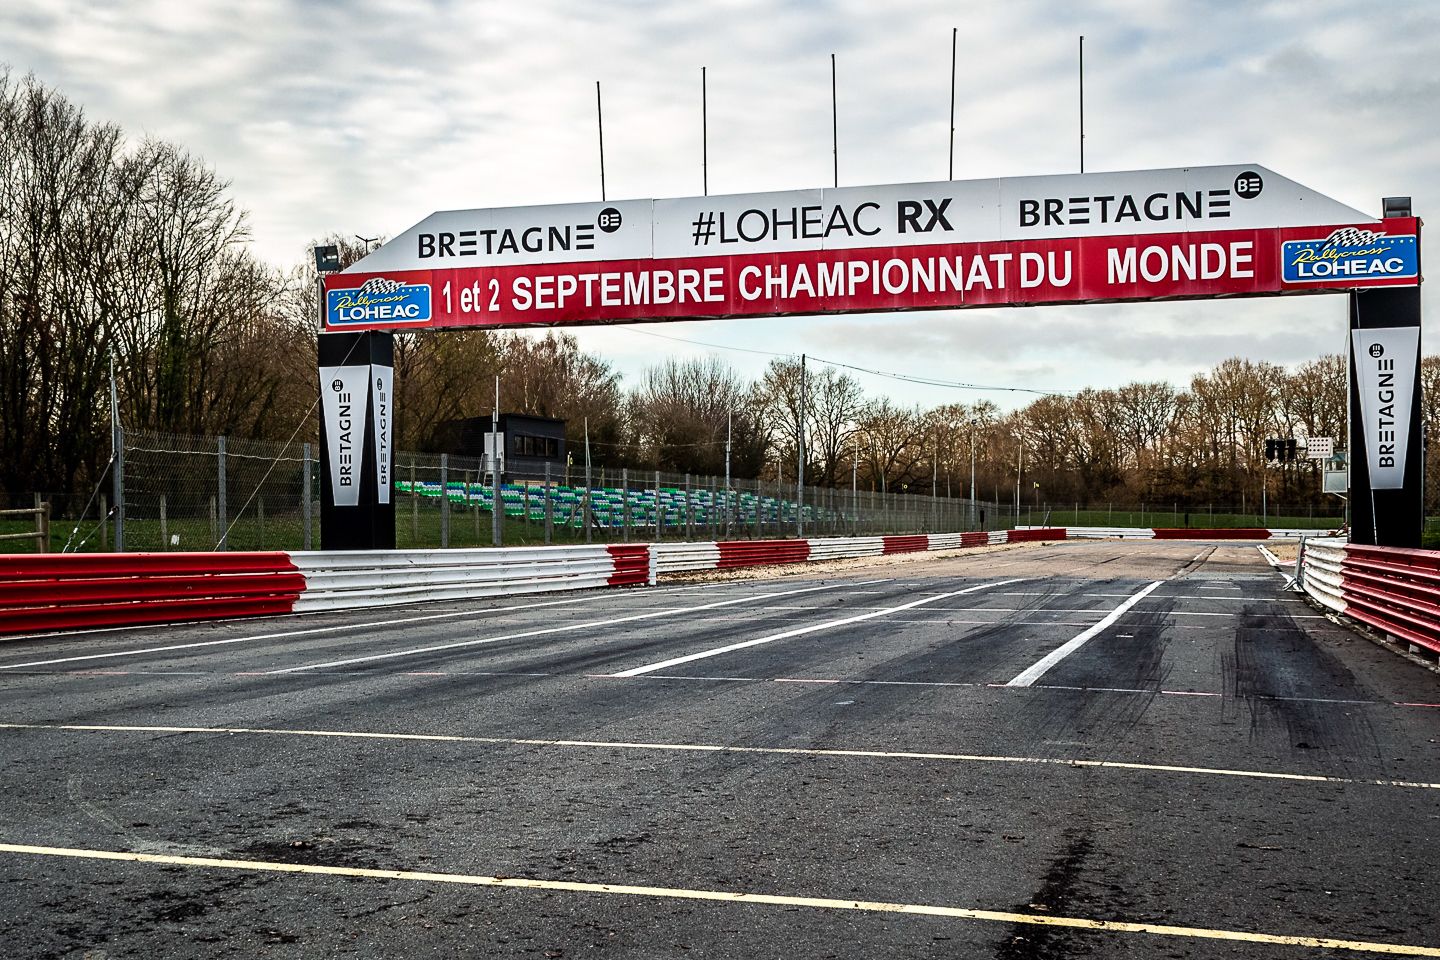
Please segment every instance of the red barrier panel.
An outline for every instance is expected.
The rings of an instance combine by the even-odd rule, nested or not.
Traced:
[[[650,549],[648,545],[630,545],[611,545],[606,548],[612,558],[615,568],[608,582],[612,586],[645,585],[649,583],[650,567]]]
[[[1013,530],[1007,531],[1007,542],[1033,542],[1045,540],[1065,540],[1067,536],[1066,528],[1038,528],[1040,529]]]
[[[894,554],[914,552],[924,552],[928,550],[928,535],[908,535],[904,536],[882,536],[882,554]]]
[[[0,634],[225,618],[290,612],[307,582],[284,552],[236,553],[204,553],[0,555]]]
[[[970,547],[985,546],[989,544],[989,534],[984,531],[976,531],[972,532],[966,532],[961,534],[961,547]]]
[[[1271,535],[1267,528],[1153,528],[1154,539],[1172,540],[1201,539],[1205,540],[1222,539],[1251,540],[1262,540],[1269,539]]]
[[[249,573],[268,573],[297,570],[285,552],[228,552],[184,553],[165,553],[0,555],[0,582],[55,578],[117,577]]]
[[[762,565],[802,562],[808,559],[810,548],[808,540],[787,540],[733,541],[718,543],[720,558],[716,568],[731,568]]]
[[[243,574],[228,576],[184,576],[144,578],[125,577],[67,580],[25,580],[0,583],[0,609],[45,607],[63,604],[99,603],[128,603],[217,597],[259,597],[304,592],[305,580],[301,573]]]
[[[169,623],[291,613],[298,594],[260,598],[242,597],[163,601],[151,603],[71,605],[0,612],[0,634],[43,631],[95,629],[105,627]]]
[[[1440,552],[1359,545],[1347,545],[1341,566],[1346,615],[1417,646],[1440,653]]]

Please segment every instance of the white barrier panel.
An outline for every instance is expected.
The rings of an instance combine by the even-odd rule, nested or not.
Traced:
[[[1327,608],[1343,613],[1347,607],[1343,596],[1343,581],[1341,568],[1345,553],[1346,540],[1342,538],[1313,538],[1305,541],[1299,564],[1301,586],[1308,595]]]
[[[655,559],[656,571],[661,574],[716,569],[720,559],[720,550],[717,542],[688,542],[686,543],[658,543],[651,546],[652,555]]]
[[[884,541],[882,537],[853,537],[813,539],[809,541],[810,548],[809,561],[876,556],[883,554]]]
[[[1134,539],[1154,539],[1153,528],[1099,527],[1072,527],[1067,528],[1069,538]]]
[[[606,546],[405,551],[293,552],[290,559],[306,578],[306,588],[293,607],[297,612],[378,606],[603,587],[611,585],[616,575],[615,558]]]

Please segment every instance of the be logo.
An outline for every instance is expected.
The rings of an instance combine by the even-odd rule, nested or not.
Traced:
[[[1371,345],[1368,350],[1370,356],[1377,359],[1383,356],[1385,352],[1383,345],[1377,342],[1372,344]]]
[[[597,225],[602,232],[612,233],[619,229],[622,223],[622,216],[618,208],[608,207],[599,212],[597,219]]]
[[[1263,189],[1263,179],[1258,173],[1251,171],[1245,171],[1238,175],[1234,182],[1233,188],[1235,195],[1243,199],[1253,199],[1259,196]]]

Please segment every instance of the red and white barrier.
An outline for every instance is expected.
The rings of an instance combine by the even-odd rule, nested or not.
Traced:
[[[1028,530],[946,534],[684,543],[403,551],[0,555],[0,635],[374,607],[603,587],[655,585],[657,574],[954,549],[998,543],[1066,539],[1064,529]]]
[[[1305,541],[1299,560],[1298,580],[1303,590],[1320,604],[1393,637],[1400,642],[1440,653],[1440,551],[1356,545],[1337,539],[1314,539]]]
[[[310,611],[356,608],[588,588],[655,584],[654,556],[648,545],[615,545],[425,551],[0,555],[0,635],[47,631],[221,619]]]
[[[961,533],[743,541],[664,543],[651,545],[657,557],[657,571],[661,574],[735,568],[965,548],[1007,543],[1066,539],[1066,530],[1057,528],[1036,528],[1021,530]]]

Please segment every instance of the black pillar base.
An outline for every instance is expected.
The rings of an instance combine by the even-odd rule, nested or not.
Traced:
[[[394,466],[393,335],[386,331],[319,333],[319,363],[321,399],[321,550],[395,549]]]

